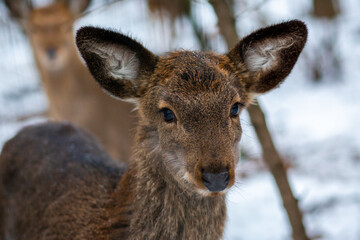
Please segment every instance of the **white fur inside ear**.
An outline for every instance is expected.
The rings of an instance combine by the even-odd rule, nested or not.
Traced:
[[[258,43],[246,50],[245,57],[245,63],[248,68],[251,72],[256,72],[260,70],[266,71],[276,66],[278,62],[279,53],[282,49],[287,48],[291,46],[286,40],[282,39],[274,39]]]
[[[134,80],[137,78],[140,66],[140,60],[136,57],[136,53],[130,50],[125,47],[110,45],[94,45],[91,51],[103,58],[106,63],[106,68],[110,76],[116,79],[123,80]]]

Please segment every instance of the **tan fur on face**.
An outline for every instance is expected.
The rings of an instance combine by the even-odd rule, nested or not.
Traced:
[[[156,126],[159,131],[158,139],[162,151],[164,155],[164,164],[167,169],[177,176],[181,184],[194,191],[206,191],[201,178],[201,171],[204,167],[210,171],[219,172],[228,168],[230,173],[230,188],[234,182],[234,167],[239,157],[237,144],[240,139],[241,131],[239,120],[230,118],[230,107],[237,102],[247,104],[248,100],[246,93],[238,90],[233,84],[233,73],[229,71],[231,64],[227,58],[211,53],[177,52],[159,60],[158,67],[154,74],[154,81],[158,81],[156,87],[148,89],[140,104],[139,113],[152,121],[142,122],[150,126]],[[177,121],[171,123],[165,123],[159,111],[163,108],[167,108],[174,112]],[[185,174],[186,178],[182,178]]]

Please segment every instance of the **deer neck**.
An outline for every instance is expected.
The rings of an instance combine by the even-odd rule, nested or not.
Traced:
[[[180,186],[173,177],[169,175],[162,163],[161,151],[156,142],[155,131],[141,132],[138,136],[140,143],[137,147],[137,157],[135,162],[123,177],[119,185],[116,195],[116,210],[113,210],[113,224],[117,230],[112,239],[132,239],[136,240],[145,239],[185,239],[189,240],[198,239],[220,239],[223,233],[226,216],[225,196],[205,197],[185,189]]]

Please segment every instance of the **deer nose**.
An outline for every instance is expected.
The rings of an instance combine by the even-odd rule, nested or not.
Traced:
[[[48,47],[50,48],[47,48],[46,53],[47,51],[47,54],[50,59],[54,59],[56,56],[56,49],[52,47]]]
[[[229,175],[228,171],[224,171],[219,173],[212,173],[204,171],[203,171],[202,175],[202,179],[203,183],[208,190],[212,192],[218,192],[223,190],[228,186],[229,182]]]

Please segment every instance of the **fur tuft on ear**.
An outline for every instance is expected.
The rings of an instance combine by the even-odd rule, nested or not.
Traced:
[[[136,41],[124,35],[112,31],[91,27],[83,27],[77,32],[76,41],[79,50],[95,80],[100,84],[102,88],[114,96],[122,99],[137,98],[142,94],[147,81],[147,77],[154,71],[158,58]]]
[[[296,20],[286,22],[268,27],[258,30],[244,38],[228,53],[228,57],[231,59],[237,69],[242,72],[246,71],[250,73],[250,77],[245,79],[247,90],[250,92],[259,94],[270,90],[277,86],[288,76],[295,64],[305,44],[307,37],[307,30],[306,26],[303,22]]]

